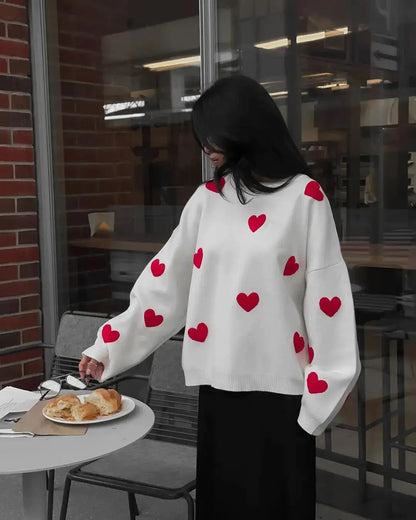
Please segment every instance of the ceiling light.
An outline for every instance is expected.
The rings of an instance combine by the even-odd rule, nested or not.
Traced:
[[[322,85],[317,86],[317,88],[322,89],[329,89],[327,88],[336,89],[349,88],[349,86],[347,82],[341,82],[337,83],[330,83]]]
[[[279,48],[288,47],[290,43],[288,38],[283,38],[276,40],[272,40],[258,43],[254,45],[255,47],[264,49],[269,50]]]
[[[379,84],[383,82],[383,79],[378,78],[374,78],[372,79],[367,79],[366,83],[368,87],[370,85],[375,85]]]
[[[103,105],[104,113],[107,115],[111,113],[130,109],[141,108],[145,106],[145,101],[143,100],[135,100],[133,101],[122,102],[116,103],[112,103]]]
[[[327,83],[329,84],[319,85],[318,84],[317,88],[322,89],[323,89],[331,88],[337,85],[337,83]]]
[[[298,35],[296,39],[297,43],[304,43],[323,39],[333,37],[345,35],[349,33],[349,27],[340,27],[342,28],[337,28],[330,30],[322,31],[314,33],[309,33],[302,35]]]
[[[347,83],[340,83],[333,87],[332,86],[332,90],[338,90],[347,89],[349,88],[349,84]]]
[[[171,59],[163,61],[148,63],[143,65],[143,67],[147,68],[154,71],[161,71],[170,70],[183,67],[190,66],[195,66],[200,64],[200,55],[190,56],[181,58]]]
[[[197,94],[195,95],[185,95],[181,96],[181,101],[184,102],[193,102],[199,99],[200,95],[201,94]]]
[[[312,41],[320,40],[326,38],[325,31],[319,31],[321,32],[302,34],[304,35],[298,35],[296,39],[297,44],[298,43],[306,43]]]
[[[343,27],[339,28],[336,28],[332,30],[329,30],[325,31],[325,38],[334,37],[345,35],[350,33],[348,32],[350,32],[348,27]]]
[[[299,43],[305,43],[332,37],[340,36],[348,34],[350,32],[348,27],[341,27],[329,30],[303,34],[296,37],[296,41],[299,45]],[[262,42],[257,43],[254,45],[255,47],[269,50],[279,48],[288,47],[290,44],[290,40],[287,38],[282,38],[275,40],[270,40]]]
[[[327,73],[317,73],[305,75],[302,75],[302,78],[317,78],[327,76],[333,76],[333,74],[331,73],[325,72]]]
[[[271,92],[269,95],[272,97],[276,97],[285,96],[288,94],[288,91],[279,91],[275,92]]]
[[[132,118],[143,117],[147,114],[143,113],[133,113],[131,114],[126,114],[112,115],[108,115],[103,118],[106,120],[125,119]]]

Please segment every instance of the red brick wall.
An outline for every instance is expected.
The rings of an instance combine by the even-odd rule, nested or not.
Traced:
[[[26,0],[7,0],[0,4],[0,348],[29,344],[40,341],[41,335],[38,229],[31,104],[30,55],[28,37],[27,4]],[[18,354],[0,357],[0,385],[12,384],[24,388],[33,389],[42,377],[43,364],[40,350],[29,350]]]

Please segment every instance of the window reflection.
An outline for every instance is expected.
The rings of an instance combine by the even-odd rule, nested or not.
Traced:
[[[69,308],[94,311],[117,312],[127,306],[129,292],[134,281],[148,260],[163,244],[177,224],[182,208],[201,180],[201,152],[192,135],[190,110],[195,97],[200,94],[199,4],[188,0],[153,2],[122,0],[116,3],[103,0],[87,2],[50,2],[48,31],[51,54],[54,58],[51,96],[54,107],[55,163],[59,238],[61,312]]]
[[[293,136],[300,146],[315,178],[320,182],[331,203],[345,260],[349,268],[357,318],[357,332],[364,370],[356,390],[345,405],[332,428],[318,439],[321,483],[338,482],[334,477],[348,477],[339,487],[359,489],[364,503],[370,486],[379,491],[379,498],[392,489],[416,498],[415,477],[415,397],[416,287],[415,283],[416,261],[415,165],[416,107],[416,56],[414,42],[416,19],[416,6],[414,2],[355,1],[323,2],[319,0],[290,0],[254,1],[218,0],[218,46],[217,67],[219,76],[241,73],[251,76],[263,84],[275,101],[285,118]],[[379,517],[394,518],[393,508],[385,508]]]

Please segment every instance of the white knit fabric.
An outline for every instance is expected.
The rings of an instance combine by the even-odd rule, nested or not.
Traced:
[[[305,175],[298,175],[285,187],[277,192],[247,195],[248,204],[239,203],[231,176],[224,177],[223,198],[217,191],[212,181],[199,187],[184,208],[179,225],[163,248],[146,267],[132,289],[129,308],[100,329],[95,344],[83,353],[105,363],[102,381],[139,363],[185,325],[182,365],[187,385],[207,385],[230,391],[265,391],[303,396],[298,423],[313,436],[320,434],[340,409],[356,381],[360,368],[352,297],[347,268],[342,257],[330,206],[318,183]]]

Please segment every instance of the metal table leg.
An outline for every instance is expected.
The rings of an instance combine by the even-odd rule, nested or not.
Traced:
[[[405,446],[406,437],[405,414],[406,413],[405,406],[405,395],[404,372],[404,343],[403,339],[397,339],[397,377],[398,421],[398,440],[401,446]],[[399,448],[399,470],[405,472],[406,470],[406,456],[405,449]]]
[[[24,520],[47,520],[47,505],[46,482],[46,472],[42,471],[40,472],[36,472],[26,473],[22,475],[23,503]]]
[[[382,337],[382,363],[383,393],[382,397],[383,421],[383,463],[385,471],[384,478],[384,488],[390,490],[392,486],[391,469],[391,398],[390,364],[390,353],[389,349],[390,339],[389,334],[385,333]]]
[[[360,376],[357,383],[357,395],[358,399],[357,404],[357,413],[358,437],[359,483],[361,496],[364,498],[366,491],[366,481],[367,477],[366,473],[367,467],[367,448],[366,437],[367,433],[366,422],[366,413],[365,370],[365,360],[364,337],[364,329],[362,326],[357,332],[361,355],[362,366],[363,366]]]

